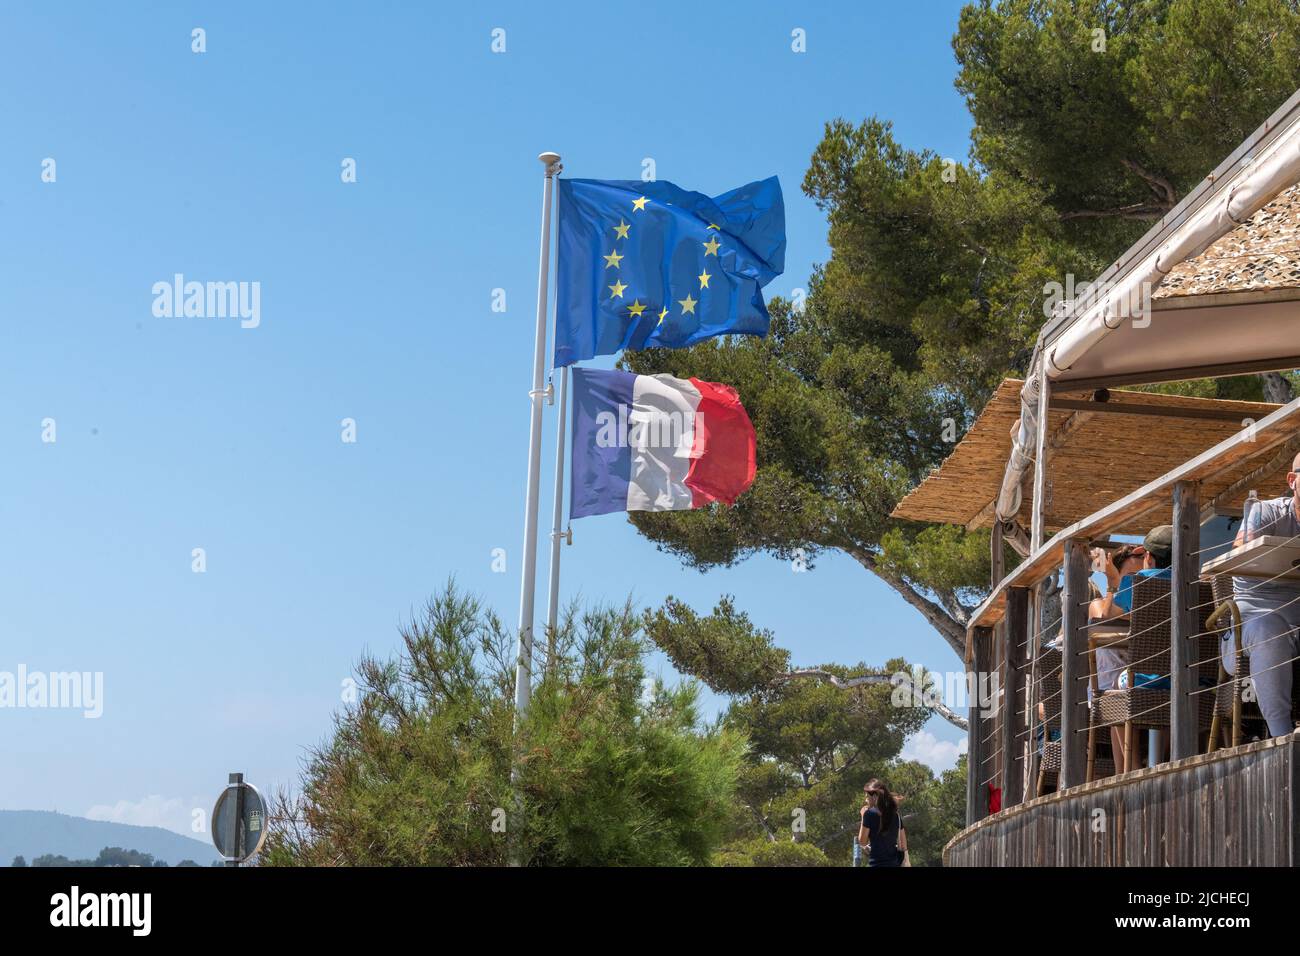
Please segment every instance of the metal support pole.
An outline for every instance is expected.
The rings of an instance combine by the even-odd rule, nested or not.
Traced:
[[[515,693],[515,725],[529,704],[531,688],[537,534],[541,453],[542,403],[547,391],[543,389],[547,332],[549,268],[553,183],[562,168],[559,154],[544,151],[538,158],[545,167],[539,266],[536,324],[532,387],[529,393],[531,408],[522,568]]]
[[[228,787],[235,787],[235,792],[233,824],[235,831],[235,859],[229,859],[224,863],[228,867],[238,867],[246,851],[246,835],[243,828],[244,808],[244,802],[243,773],[230,773],[228,777]]]
[[[570,368],[566,365],[560,372],[554,490],[547,617],[547,668],[551,667],[556,651],[561,553],[561,546],[565,541],[572,545],[572,531],[562,532],[566,442],[567,400]]]
[[[1200,627],[1199,600],[1200,500],[1200,485],[1194,481],[1179,481],[1174,488],[1174,501],[1171,579],[1171,682],[1170,759],[1177,760],[1193,756],[1197,753],[1198,712],[1201,695],[1197,693],[1197,644]]]

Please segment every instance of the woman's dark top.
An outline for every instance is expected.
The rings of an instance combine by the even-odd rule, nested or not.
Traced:
[[[882,817],[880,811],[875,808],[869,808],[863,814],[862,823],[867,831],[870,846],[869,865],[873,867],[880,866],[902,866],[902,855],[898,849],[898,841],[900,830],[904,829],[901,821],[901,817],[896,811],[887,832],[882,832]]]

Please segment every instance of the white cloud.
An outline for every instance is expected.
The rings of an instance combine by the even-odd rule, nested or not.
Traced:
[[[144,797],[137,801],[120,800],[112,805],[104,804],[92,806],[84,815],[89,819],[145,826],[157,826],[191,837],[196,836],[191,827],[193,807],[200,806],[195,799],[187,800],[178,797],[170,798],[155,794]]]
[[[914,760],[929,766],[936,774],[955,767],[959,755],[966,752],[968,742],[964,737],[955,742],[940,739],[927,730],[921,730],[907,739],[900,754],[902,760]]]

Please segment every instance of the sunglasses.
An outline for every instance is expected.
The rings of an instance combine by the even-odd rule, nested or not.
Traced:
[[[1112,561],[1117,568],[1127,561],[1134,558],[1143,558],[1147,553],[1146,549],[1140,545],[1130,545],[1122,548],[1112,556]]]

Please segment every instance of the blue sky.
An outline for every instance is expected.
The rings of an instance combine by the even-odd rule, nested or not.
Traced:
[[[957,2],[709,5],[664,0],[661,4],[185,4],[7,4],[0,23],[0,345],[0,671],[103,671],[103,716],[93,721],[72,710],[0,709],[0,808],[49,809],[189,830],[192,808],[208,809],[232,769],[263,786],[294,782],[305,748],[321,740],[358,656],[395,650],[397,623],[451,576],[513,620],[517,612],[542,150],[562,152],[567,176],[636,179],[650,157],[660,178],[710,194],[777,173],[786,192],[788,267],[767,291],[788,296],[827,255],[824,218],[798,187],[827,119],[889,117],[904,144],[964,158],[971,121],[952,83]],[[807,574],[765,556],[707,575],[684,569],[613,515],[580,520],[565,555],[564,596],[652,604],[671,593],[704,611],[727,592],[804,665],[907,657],[939,670],[957,666],[951,651],[903,601],[848,559],[829,555]],[[154,317],[152,286],[178,273],[195,280],[260,282],[262,322]],[[946,767],[960,733],[936,718],[909,751]],[[548,409],[543,489],[549,491],[554,413]],[[357,443],[340,441],[341,419],[356,419]],[[343,158],[356,159],[357,183],[340,182]],[[506,549],[507,573],[492,572],[492,549]],[[206,53],[191,52],[193,28],[206,30]],[[193,548],[205,549],[207,572],[192,573]],[[794,29],[806,30],[806,53],[791,51]],[[505,53],[491,52],[493,29],[505,30]],[[55,159],[56,181],[41,182],[44,159]],[[490,309],[496,288],[506,290],[506,312]],[[44,420],[54,419],[57,441],[42,442]],[[537,608],[546,602],[543,552]]]

